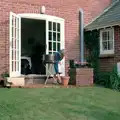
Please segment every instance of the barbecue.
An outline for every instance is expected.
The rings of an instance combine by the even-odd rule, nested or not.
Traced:
[[[43,61],[44,65],[47,70],[47,74],[46,72],[47,77],[45,81],[45,83],[46,85],[49,78],[50,77],[52,77],[54,80],[55,82],[56,80],[51,70],[54,66],[55,62],[55,56],[52,54],[44,54],[43,57]],[[47,66],[48,64],[48,68]]]

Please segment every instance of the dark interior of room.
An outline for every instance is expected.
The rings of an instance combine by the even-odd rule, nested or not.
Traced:
[[[45,31],[46,25],[44,20],[38,20],[22,18],[21,23],[21,58],[25,57],[30,59],[31,63],[31,66],[28,60],[24,58],[25,59],[21,59],[21,74],[26,74],[24,75],[31,74],[45,74],[45,68],[43,64],[42,57],[44,53],[45,55],[46,49],[46,44]]]

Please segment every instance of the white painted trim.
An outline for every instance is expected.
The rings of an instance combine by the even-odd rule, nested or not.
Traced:
[[[50,22],[50,20],[54,21],[59,20],[60,21],[64,21],[64,19],[59,17],[49,15],[43,14],[36,14],[32,13],[26,14],[28,13],[24,13],[22,14],[18,14],[19,16],[23,18],[34,19],[45,20],[49,20]]]
[[[46,44],[45,42],[46,46],[46,54],[48,54],[49,50],[48,37],[49,39],[48,34],[48,20],[46,18]],[[47,63],[45,68],[46,68],[45,72],[46,70],[46,75],[48,75],[48,72],[47,72],[49,68],[48,64]]]
[[[101,29],[100,32],[100,55],[113,54],[114,54],[114,28],[107,28],[105,29]],[[105,31],[110,31],[111,32],[112,30],[113,36],[112,34],[113,44],[113,50],[104,50],[103,52],[102,47],[102,33]]]
[[[108,7],[99,15],[93,19],[92,20],[92,21],[85,25],[84,28],[91,24],[104,14],[115,5],[116,5],[117,2],[119,2],[119,0],[117,0],[114,2]]]
[[[61,49],[64,49],[65,52],[65,23],[63,21],[61,24],[61,34],[62,32],[61,37]],[[62,74],[60,75],[65,76],[65,58],[66,60],[65,56],[61,62],[61,68],[60,69],[62,70]]]
[[[20,50],[19,55],[19,71],[20,73],[19,74],[21,75],[21,18],[18,14],[19,20],[19,52]]]
[[[12,13],[10,12],[9,26],[9,73],[11,77],[11,71],[12,73],[11,69],[12,71],[12,66],[11,62],[12,64],[12,59],[10,58],[12,58],[11,54],[12,56],[12,51],[11,47],[12,43],[12,36],[11,38],[12,32]]]

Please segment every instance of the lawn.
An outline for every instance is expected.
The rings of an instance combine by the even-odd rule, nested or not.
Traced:
[[[0,120],[120,120],[120,92],[117,92],[109,89],[97,87],[85,87],[80,88],[37,88],[32,89],[28,88],[28,89],[19,88],[5,89],[0,88]]]

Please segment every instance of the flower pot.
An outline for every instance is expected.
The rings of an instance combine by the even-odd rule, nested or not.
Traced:
[[[69,82],[70,77],[68,76],[61,76],[62,84],[65,86],[67,86]]]

